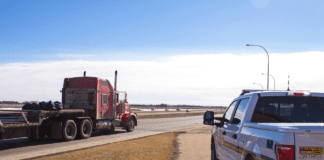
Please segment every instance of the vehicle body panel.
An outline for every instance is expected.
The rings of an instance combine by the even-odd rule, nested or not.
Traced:
[[[260,97],[291,97],[297,96],[308,97],[324,97],[324,93],[319,93],[296,91],[259,91],[257,92],[244,94],[234,99],[232,103],[235,101],[240,101],[245,98],[250,98],[240,124],[234,124],[236,118],[234,118],[240,103],[237,104],[229,122],[222,122],[223,126],[215,126],[212,135],[214,139],[215,147],[219,159],[226,160],[231,159],[237,159],[244,160],[249,154],[255,159],[277,159],[276,155],[275,146],[278,145],[294,146],[295,160],[304,159],[313,159],[311,160],[323,159],[324,135],[324,122],[307,122],[301,123],[297,121],[285,122],[250,122],[255,111],[256,106]],[[317,101],[322,108],[315,108],[318,109],[324,109],[322,100]],[[223,116],[223,120],[226,113],[230,107],[229,106]],[[236,134],[236,139],[232,137]],[[303,153],[307,151],[309,154]],[[226,132],[226,135],[221,133]]]

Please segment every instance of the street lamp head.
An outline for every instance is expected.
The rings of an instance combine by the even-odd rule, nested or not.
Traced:
[[[261,75],[265,75],[265,73],[261,73]]]
[[[246,46],[250,46],[250,44],[246,44]]]

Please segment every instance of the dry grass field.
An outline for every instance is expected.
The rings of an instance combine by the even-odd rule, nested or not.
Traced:
[[[133,160],[171,160],[202,159],[210,159],[210,132],[213,126],[198,126],[180,130],[175,133],[169,133],[146,137],[126,141],[118,142],[90,148],[69,152],[54,155],[50,155],[36,158],[32,158],[35,160],[54,160],[58,159],[63,160],[90,160],[94,159],[103,160],[122,160],[126,159]]]
[[[58,160],[56,159],[65,160],[90,160],[94,159],[99,160],[156,160],[167,160],[174,159],[174,155],[175,149],[174,145],[176,142],[176,133],[169,133],[165,134],[158,135],[126,141],[113,143],[101,146],[75,151],[54,155],[37,158],[34,160]]]

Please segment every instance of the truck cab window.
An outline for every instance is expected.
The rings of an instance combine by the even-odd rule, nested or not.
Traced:
[[[230,121],[235,107],[237,103],[237,101],[234,101],[229,107],[228,109],[224,115],[225,122],[229,122]]]
[[[108,98],[107,94],[102,94],[102,105],[107,105]]]
[[[118,94],[119,96],[119,101],[125,101],[125,93],[122,92]]]
[[[102,85],[105,86],[111,86],[110,82],[107,80],[102,80]]]
[[[247,105],[249,101],[249,99],[242,99],[239,104],[236,110],[233,121],[232,123],[235,124],[240,124],[238,123],[242,122],[245,111],[246,111]]]

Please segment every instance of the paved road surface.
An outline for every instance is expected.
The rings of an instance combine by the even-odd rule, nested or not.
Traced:
[[[0,141],[0,160],[9,159],[21,159],[62,152],[90,147],[115,142],[143,137],[161,133],[174,131],[188,127],[197,126],[203,125],[202,121],[203,117],[201,116],[193,116],[191,117],[168,118],[152,119],[148,119],[138,120],[138,125],[133,132],[127,132],[123,130],[119,130],[117,129],[115,133],[108,135],[98,132],[94,132],[90,138],[82,140],[76,140],[68,142],[59,142],[47,140],[40,142],[30,142],[28,138],[24,138],[8,140],[4,140]]]

